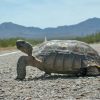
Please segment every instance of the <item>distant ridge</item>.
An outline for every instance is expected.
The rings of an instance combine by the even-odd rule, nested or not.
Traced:
[[[26,27],[21,25],[15,24],[11,22],[5,22],[1,24],[0,25],[0,38],[6,38],[17,37],[32,38],[36,39],[43,38],[46,36],[48,38],[56,38],[71,37],[80,36],[84,36],[88,34],[91,34],[96,32],[100,32],[100,18],[99,18],[93,17],[95,18],[91,18],[86,20],[74,25],[72,25],[66,26],[68,25],[63,26],[59,26],[55,28],[47,28],[43,29],[36,27]]]

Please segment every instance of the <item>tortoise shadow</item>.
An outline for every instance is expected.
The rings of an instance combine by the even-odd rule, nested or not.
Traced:
[[[42,80],[50,80],[63,79],[79,79],[80,77],[84,78],[89,77],[95,77],[100,76],[100,75],[90,76],[77,76],[73,75],[75,76],[65,75],[51,75],[44,77],[44,75],[40,75],[42,76],[31,78],[29,78],[25,81],[31,81],[35,80],[33,81]]]
[[[44,75],[40,75],[42,76],[32,78],[28,78],[28,81],[32,81],[35,80],[33,81],[40,80],[50,80],[63,79],[78,79],[80,77],[74,76],[62,75],[51,75],[44,77]]]

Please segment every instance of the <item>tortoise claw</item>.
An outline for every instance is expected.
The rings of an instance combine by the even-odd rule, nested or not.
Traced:
[[[25,78],[20,78],[16,77],[15,80],[19,81],[23,81],[24,79]]]

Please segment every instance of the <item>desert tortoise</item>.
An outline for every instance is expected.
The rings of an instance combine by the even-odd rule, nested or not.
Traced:
[[[99,54],[91,47],[86,43],[80,41],[74,40],[54,40],[46,41],[33,47],[32,46],[31,44],[27,42],[22,40],[18,40],[16,43],[17,48],[28,55],[29,56],[21,56],[18,61],[17,66],[17,78],[15,79],[23,80],[25,78],[26,74],[26,66],[32,66],[36,67],[41,70],[45,72],[47,74],[55,73],[64,74],[83,75],[81,76],[88,75],[99,75],[100,73],[100,62],[99,64],[100,59]]]

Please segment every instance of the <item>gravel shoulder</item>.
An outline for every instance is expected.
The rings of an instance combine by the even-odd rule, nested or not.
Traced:
[[[17,81],[13,79],[16,77],[16,67],[18,58],[22,55],[24,54],[20,52],[18,53],[9,55],[1,57],[0,58],[0,100],[100,100],[100,76],[94,77],[78,77],[80,78],[74,77],[69,77],[58,75],[52,76],[45,79],[39,77],[45,73],[41,71],[36,68],[30,67],[32,66],[27,66],[27,71],[26,80],[22,81]],[[92,44],[90,45],[100,53],[100,44]],[[7,51],[3,50],[5,51],[0,51],[0,54],[2,54],[6,52],[13,52],[8,50]],[[16,51],[15,49],[14,51]],[[37,78],[38,77],[40,78]]]

